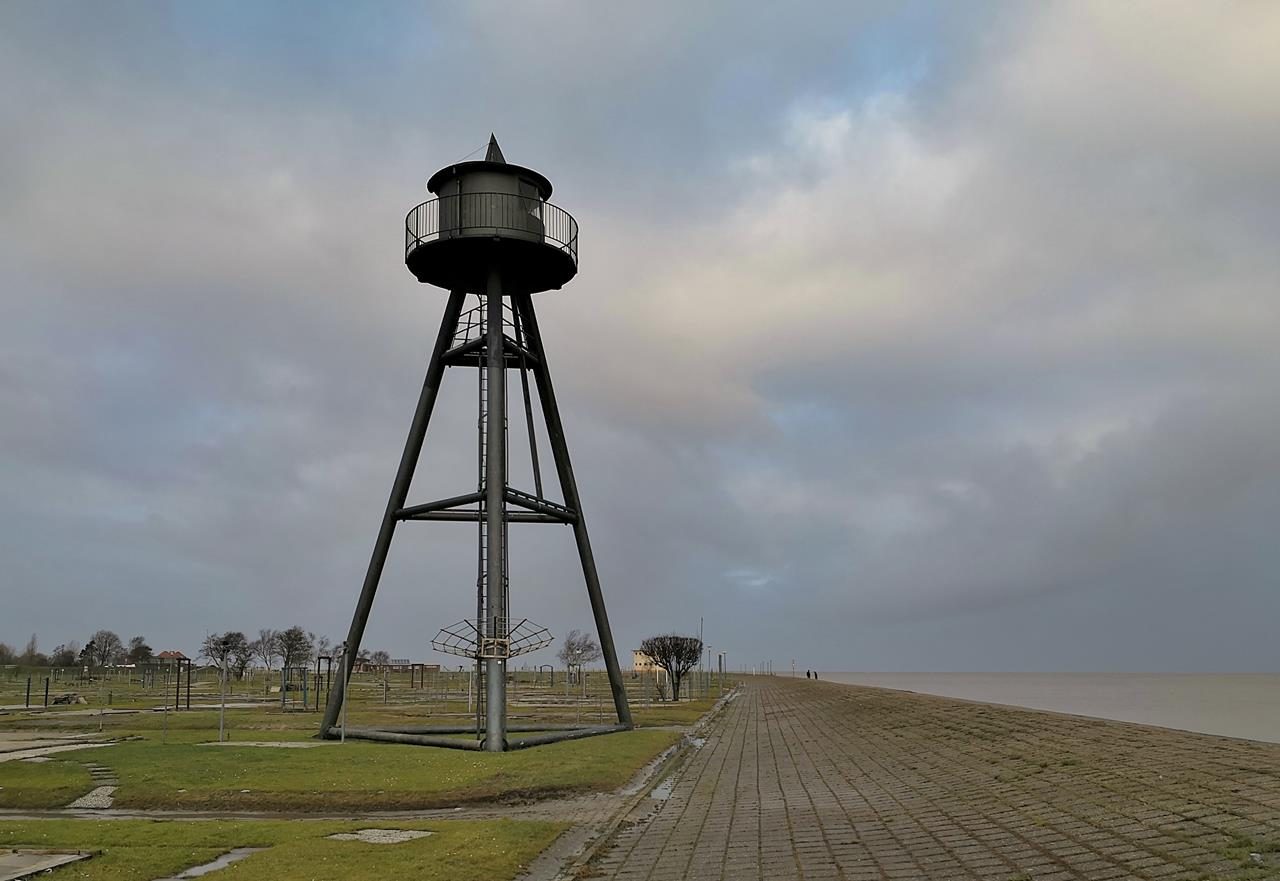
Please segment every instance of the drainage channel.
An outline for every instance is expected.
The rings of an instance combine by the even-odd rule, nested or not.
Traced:
[[[160,879],[156,881],[187,881],[226,867],[266,848],[256,847],[239,847],[227,852],[207,863],[186,869],[177,875]]]

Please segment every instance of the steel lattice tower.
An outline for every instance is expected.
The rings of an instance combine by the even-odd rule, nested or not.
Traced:
[[[406,219],[406,266],[419,281],[446,289],[449,296],[410,429],[345,644],[348,659],[358,652],[396,526],[403,521],[472,521],[478,524],[476,618],[443,628],[432,645],[438,650],[474,659],[484,681],[484,712],[477,725],[484,739],[474,742],[438,736],[457,729],[348,730],[345,735],[494,751],[633,727],[628,703],[531,295],[563,287],[577,272],[578,227],[571,215],[548,202],[552,184],[536,171],[507,163],[492,134],[485,159],[449,165],[432,175],[426,187],[436,196],[412,209]],[[615,706],[617,725],[568,731],[508,742],[506,713],[506,668],[508,659],[551,642],[546,629],[509,616],[508,529],[510,523],[553,523],[572,527]],[[407,497],[444,373],[447,367],[469,367],[478,370],[478,478],[476,491],[427,503],[407,505]],[[509,370],[519,374],[535,485],[531,494],[508,485],[507,383]],[[564,503],[544,497],[529,380],[532,372]],[[329,696],[320,735],[333,737],[350,675],[350,663]],[[479,304],[465,310],[469,296]]]

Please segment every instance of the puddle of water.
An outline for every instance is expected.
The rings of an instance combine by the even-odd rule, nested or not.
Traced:
[[[674,787],[675,781],[674,777],[669,777],[654,788],[651,792],[650,797],[654,799],[664,801],[669,799],[672,793]]]
[[[267,849],[259,847],[240,847],[223,854],[210,862],[187,869],[177,875],[160,879],[156,881],[187,881],[226,867],[255,853]]]

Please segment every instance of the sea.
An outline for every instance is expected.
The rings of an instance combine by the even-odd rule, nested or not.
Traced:
[[[883,673],[835,672],[819,674],[826,680],[1087,716],[1260,741],[1280,743],[1280,674],[1118,673]]]

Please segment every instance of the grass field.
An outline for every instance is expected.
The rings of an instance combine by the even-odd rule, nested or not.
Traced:
[[[265,848],[211,877],[269,878],[275,881],[311,881],[318,878],[340,878],[344,881],[384,881],[396,878],[413,878],[419,881],[505,881],[515,876],[564,829],[564,824],[504,820],[391,823],[308,821],[208,821],[194,822],[45,820],[28,822],[0,822],[0,848],[65,848],[97,851],[93,858],[55,870],[44,878],[95,881],[137,881],[168,876],[205,863],[236,847]],[[424,830],[432,835],[395,845],[329,840],[327,835],[373,827]]]
[[[342,810],[421,809],[481,801],[514,801],[617,788],[679,738],[678,728],[692,724],[714,704],[714,696],[672,704],[645,698],[643,681],[628,681],[637,730],[503,754],[476,753],[354,741],[291,749],[206,745],[217,739],[218,710],[206,708],[156,713],[159,695],[122,675],[89,683],[59,683],[59,688],[77,688],[95,704],[0,712],[0,732],[33,736],[96,733],[121,742],[92,750],[60,753],[43,763],[0,762],[0,808],[60,808],[94,787],[82,763],[92,761],[110,768],[119,781],[114,804],[139,809],[338,811]],[[352,726],[469,723],[464,676],[451,674],[415,688],[405,681],[354,680],[348,715]],[[512,687],[511,722],[593,724],[612,719],[606,678],[600,675],[588,678],[587,687],[540,684],[529,677]],[[225,712],[230,742],[314,742],[322,714],[296,706],[283,708],[274,700]],[[260,699],[264,684],[236,683],[233,700]],[[0,681],[10,693],[25,690],[25,676],[11,674]],[[702,683],[713,696],[719,691],[719,682]],[[211,697],[195,691],[193,708]]]
[[[0,763],[0,808],[44,808],[62,806],[91,790],[93,786],[88,770],[81,764],[71,761],[52,760],[42,764],[32,764],[21,762],[10,762]]]
[[[230,745],[216,745],[219,716],[209,682],[194,684],[191,710],[155,712],[172,695],[119,677],[101,682],[61,682],[50,694],[75,690],[90,703],[25,710],[25,678],[11,673],[0,681],[0,734],[17,739],[92,734],[111,745],[53,754],[45,762],[0,761],[0,808],[31,810],[62,807],[95,787],[84,762],[105,766],[118,780],[114,806],[124,809],[326,812],[429,809],[477,802],[504,803],[618,789],[680,737],[680,731],[708,711],[720,690],[719,682],[703,681],[704,697],[672,704],[654,700],[643,682],[628,681],[637,730],[499,754],[355,741],[316,741],[321,713],[296,701],[263,700],[264,685],[238,683],[231,700],[255,705],[225,712]],[[70,848],[97,852],[93,858],[55,870],[49,878],[146,881],[179,873],[240,847],[263,848],[213,875],[298,881],[317,878],[374,879],[400,878],[501,881],[513,877],[561,832],[563,824],[518,821],[368,822],[313,820],[227,820],[173,821],[54,819],[29,822],[0,822],[0,847]],[[351,726],[465,724],[471,720],[461,675],[413,686],[407,682],[354,681],[348,713]],[[511,722],[592,724],[612,719],[606,677],[591,677],[585,688],[525,681],[512,688]],[[430,830],[431,836],[391,846],[328,840],[326,834],[372,827]],[[306,743],[305,749],[243,745],[252,742]],[[43,704],[43,679],[37,692]]]
[[[480,800],[511,800],[617,788],[677,738],[672,731],[629,732],[504,754],[485,754],[366,742],[332,743],[309,749],[273,749],[130,743],[97,750],[95,760],[114,768],[121,780],[116,803],[127,807],[220,808],[326,810],[341,808],[382,809],[428,808]]]
[[[484,800],[509,801],[617,788],[676,740],[679,734],[668,730],[638,730],[509,753],[489,754],[366,742],[326,743],[305,749],[282,749],[136,741],[75,753],[63,753],[42,764],[0,762],[0,807],[59,808],[93,787],[79,761],[90,760],[111,768],[119,779],[116,806],[136,808],[324,811],[343,810],[422,809]]]

